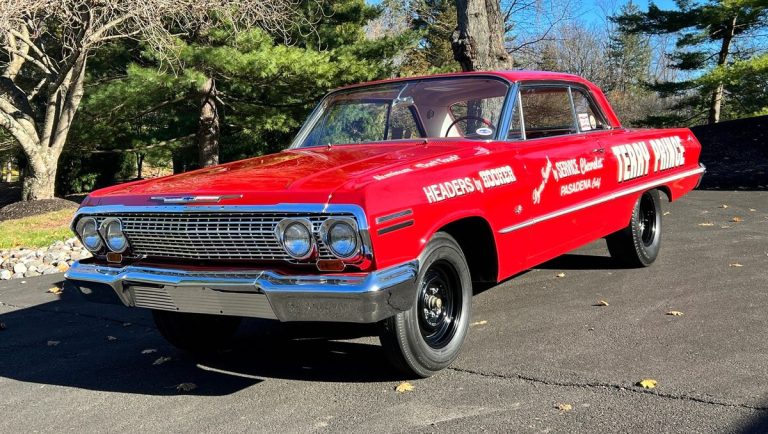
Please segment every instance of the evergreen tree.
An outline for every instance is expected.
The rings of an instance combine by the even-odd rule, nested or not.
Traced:
[[[608,91],[614,90],[625,92],[641,88],[648,80],[652,54],[648,35],[628,32],[626,28],[617,27],[610,32],[607,53],[607,62],[611,71]],[[620,8],[620,15],[631,16],[638,14],[640,9],[631,1]]]
[[[695,89],[699,90],[701,95],[708,95],[707,119],[710,124],[720,121],[722,104],[726,90],[726,81],[718,71],[726,71],[734,61],[734,48],[737,42],[742,42],[743,47],[750,47],[752,52],[766,50],[765,44],[753,44],[749,39],[768,27],[768,5],[765,0],[709,0],[703,3],[693,3],[688,0],[676,0],[677,10],[662,10],[652,3],[647,12],[627,12],[614,19],[624,33],[667,34],[680,33],[673,55],[674,62],[673,66],[679,70],[691,72],[694,78],[676,83],[661,83],[656,86],[657,90],[674,93]],[[703,73],[703,78],[696,77]],[[751,62],[747,59],[743,62]]]

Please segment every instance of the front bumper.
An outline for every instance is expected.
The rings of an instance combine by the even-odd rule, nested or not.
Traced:
[[[281,321],[320,321],[370,323],[379,321],[410,308],[415,298],[415,283],[418,272],[419,261],[415,260],[388,268],[367,273],[320,275],[290,275],[271,270],[225,271],[197,271],[141,266],[114,266],[75,262],[64,277],[75,285],[86,298],[102,302],[111,300],[130,306],[173,311],[277,319]]]

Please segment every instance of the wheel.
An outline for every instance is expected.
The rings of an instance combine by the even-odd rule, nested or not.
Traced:
[[[409,376],[428,377],[450,365],[456,358],[467,333],[471,311],[472,285],[469,269],[463,253],[455,239],[446,233],[437,233],[427,245],[420,258],[420,269],[416,283],[417,289],[413,306],[409,309],[383,321],[380,325],[380,341],[391,363]]]
[[[609,251],[613,258],[626,265],[636,267],[646,267],[652,264],[658,256],[661,244],[661,215],[661,202],[658,190],[651,190],[643,193],[636,203],[633,212],[629,225],[625,228],[608,236],[606,240]]]
[[[152,310],[154,322],[162,336],[173,345],[183,350],[194,352],[209,352],[220,348],[230,340],[236,332],[241,321],[241,317],[223,316],[156,310]]]

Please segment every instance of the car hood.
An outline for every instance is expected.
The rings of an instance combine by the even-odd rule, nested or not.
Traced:
[[[123,205],[158,204],[158,196],[227,196],[222,202],[245,204],[306,203],[326,203],[332,193],[345,185],[349,188],[359,188],[366,183],[361,182],[375,174],[396,171],[398,167],[433,158],[456,150],[455,143],[430,143],[415,141],[380,144],[346,145],[286,150],[278,153],[211,167],[172,176],[123,184],[96,191],[89,198],[85,205],[98,205],[119,204]]]

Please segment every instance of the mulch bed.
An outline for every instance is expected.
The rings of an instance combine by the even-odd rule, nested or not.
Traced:
[[[77,207],[79,203],[64,199],[55,198],[28,202],[18,202],[7,205],[0,209],[0,221],[22,218],[55,211],[67,208]]]

